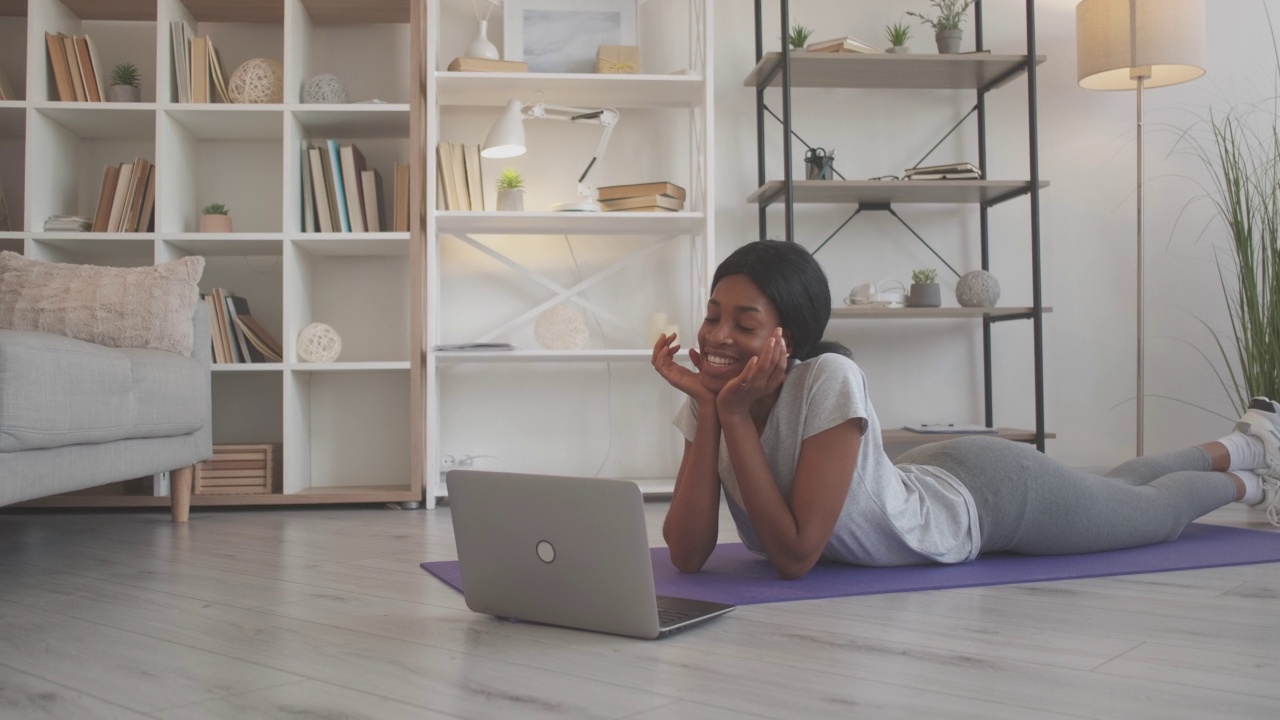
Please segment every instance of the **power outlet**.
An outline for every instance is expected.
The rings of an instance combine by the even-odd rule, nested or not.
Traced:
[[[471,468],[476,457],[472,455],[461,455],[457,456],[446,454],[441,457],[441,472],[446,472],[452,469]]]

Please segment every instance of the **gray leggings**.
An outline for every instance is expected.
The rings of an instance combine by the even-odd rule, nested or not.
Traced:
[[[980,524],[981,553],[1003,551],[1034,555],[1074,554],[1127,548],[1171,541],[1193,520],[1234,500],[1237,488],[1227,473],[1210,471],[1209,453],[1198,447],[1140,458],[1126,462],[1103,477],[1074,469],[1047,457],[1029,445],[996,438],[973,436],[914,447],[894,461],[942,468],[959,480],[974,497]]]

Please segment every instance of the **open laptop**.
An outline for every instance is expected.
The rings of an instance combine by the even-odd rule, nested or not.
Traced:
[[[641,490],[631,481],[462,470],[447,473],[448,494],[466,603],[472,611],[503,617],[648,639],[657,638],[735,609],[732,605],[656,595]]]

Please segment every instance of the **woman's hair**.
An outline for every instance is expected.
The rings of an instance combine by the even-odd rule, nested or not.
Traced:
[[[797,243],[772,240],[750,242],[731,253],[717,268],[713,278],[712,291],[724,277],[741,274],[749,278],[773,304],[779,316],[780,325],[790,334],[791,357],[803,361],[824,353],[835,353],[851,358],[850,350],[839,343],[821,340],[831,314],[831,299],[827,277],[813,256]]]

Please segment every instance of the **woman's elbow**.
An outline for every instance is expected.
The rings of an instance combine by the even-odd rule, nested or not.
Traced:
[[[813,557],[787,558],[771,558],[771,564],[777,575],[784,580],[794,580],[802,578],[813,568],[819,557]]]
[[[680,573],[696,573],[700,571],[707,559],[707,555],[695,555],[688,553],[680,553],[669,547],[669,556],[672,563]]]

